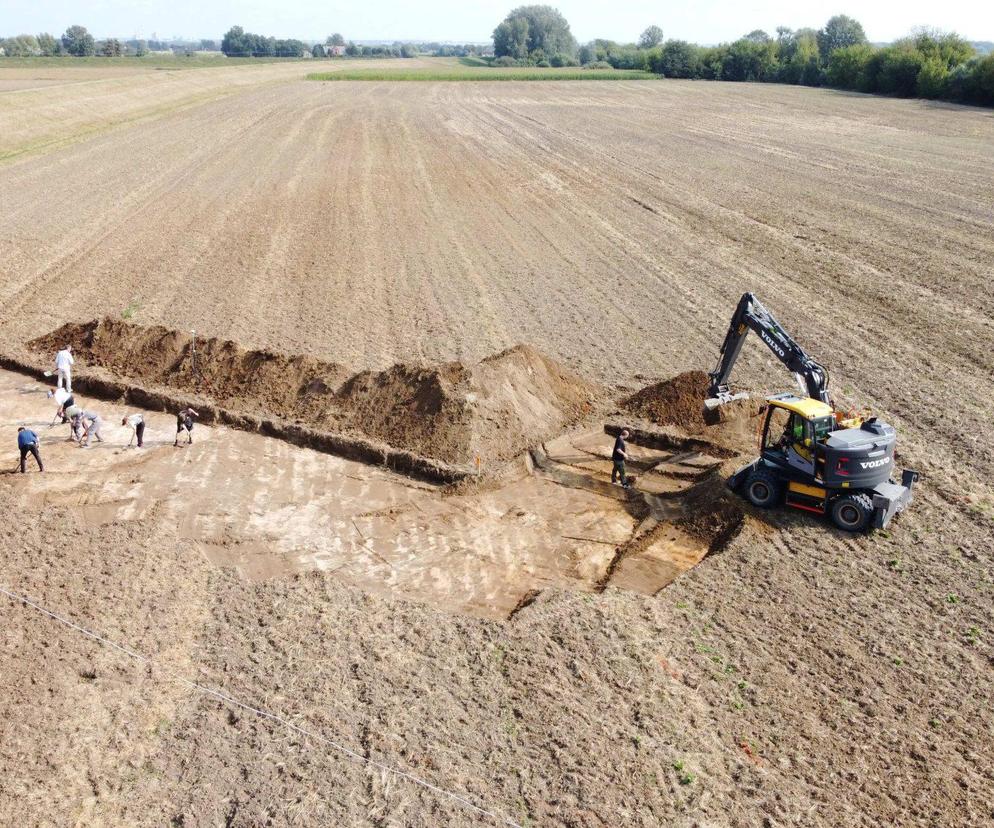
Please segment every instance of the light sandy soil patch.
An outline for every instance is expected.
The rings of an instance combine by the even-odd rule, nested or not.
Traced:
[[[45,473],[17,476],[18,490],[31,510],[66,507],[86,528],[131,521],[174,527],[178,538],[194,542],[212,563],[235,567],[249,579],[265,579],[292,572],[319,570],[363,589],[429,602],[445,610],[503,619],[529,594],[551,587],[592,591],[612,583],[653,595],[703,558],[709,546],[666,520],[681,517],[679,506],[628,495],[609,483],[611,437],[595,432],[550,443],[550,453],[573,477],[565,480],[551,470],[534,474],[523,462],[499,483],[456,494],[368,466],[239,431],[195,426],[195,443],[174,448],[175,416],[149,414],[144,449],[126,448],[131,432],[119,422],[134,410],[80,396],[77,403],[105,418],[105,441],[85,450],[69,439],[69,425],[52,425],[55,408],[40,386],[16,374],[0,371],[0,444],[15,444],[17,426],[33,427],[41,437]],[[685,465],[681,478],[659,472],[655,488],[645,478],[642,489],[677,494],[707,470],[699,465]],[[619,551],[653,528],[654,537],[613,569]],[[635,449],[653,465],[670,460],[671,454]]]

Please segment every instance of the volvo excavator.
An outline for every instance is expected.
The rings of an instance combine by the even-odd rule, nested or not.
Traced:
[[[829,517],[841,529],[854,532],[885,528],[893,517],[911,504],[913,487],[919,478],[918,471],[903,470],[900,484],[894,478],[895,428],[875,418],[837,411],[828,392],[828,371],[806,353],[752,293],[745,293],[739,302],[720,350],[718,366],[709,374],[711,381],[705,406],[711,409],[748,395],[731,393],[729,378],[749,332],[753,331],[797,379],[802,394],[782,393],[767,398],[757,459],[733,474],[727,485],[757,507],[770,508],[782,504]]]

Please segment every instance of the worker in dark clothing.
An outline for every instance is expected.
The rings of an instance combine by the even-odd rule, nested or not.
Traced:
[[[626,488],[629,486],[629,479],[626,473],[627,447],[626,440],[631,433],[627,429],[623,429],[620,433],[615,442],[612,454],[613,465],[612,474],[612,484],[616,483],[619,478],[622,486]]]
[[[185,430],[188,438],[188,444],[192,444],[192,431],[194,424],[194,418],[200,415],[191,407],[187,406],[177,413],[177,424],[176,437],[174,441],[174,447],[178,446],[181,433]]]
[[[21,426],[18,430],[18,446],[20,454],[20,473],[25,473],[26,456],[30,452],[35,459],[41,472],[44,470],[38,447],[39,445],[39,439],[36,433]]]

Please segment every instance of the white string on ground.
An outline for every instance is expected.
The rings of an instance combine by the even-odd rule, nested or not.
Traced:
[[[261,718],[272,720],[301,735],[325,744],[342,754],[365,765],[395,776],[452,801],[499,824],[517,828],[524,828],[520,824],[476,804],[463,795],[443,788],[415,775],[366,756],[320,733],[302,727],[277,714],[269,712],[242,702],[223,692],[197,683],[170,671],[162,670],[164,674],[191,689],[212,697],[222,702],[255,714]],[[0,586],[0,594],[21,603],[58,622],[145,665],[156,666],[151,658],[113,641],[64,617],[25,597]]]

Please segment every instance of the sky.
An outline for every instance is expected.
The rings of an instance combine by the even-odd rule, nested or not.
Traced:
[[[59,35],[69,24],[83,24],[97,37],[219,38],[233,24],[264,35],[316,40],[336,31],[354,40],[432,40],[456,42],[484,42],[510,9],[526,0],[364,0],[360,3],[337,0],[0,0],[0,36],[47,31]],[[819,28],[832,14],[846,13],[861,21],[871,42],[889,41],[906,34],[915,26],[929,26],[957,32],[971,40],[994,40],[994,1],[990,0],[828,0],[752,0],[708,0],[668,4],[643,0],[621,0],[618,4],[601,0],[550,0],[568,19],[580,43],[598,37],[631,42],[650,24],[660,25],[667,37],[707,44],[733,40],[757,28],[773,33],[778,25]]]

